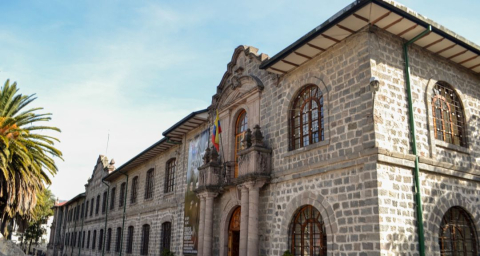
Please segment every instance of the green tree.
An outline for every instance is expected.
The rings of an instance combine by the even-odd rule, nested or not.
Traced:
[[[36,99],[35,95],[19,95],[16,83],[10,84],[8,79],[0,90],[0,220],[0,231],[6,238],[8,234],[8,227],[13,219],[24,220],[32,220],[37,199],[37,194],[43,190],[47,184],[52,184],[49,175],[55,175],[58,170],[54,160],[55,156],[62,159],[62,153],[54,147],[54,142],[59,139],[37,132],[48,131],[54,131],[61,132],[58,128],[44,125],[44,122],[51,120],[51,113],[36,113],[44,108],[35,108],[25,109],[29,104]]]
[[[37,203],[33,211],[32,220],[28,224],[28,226],[24,233],[23,238],[23,243],[28,245],[28,252],[30,252],[31,244],[33,243],[37,245],[42,235],[46,233],[46,229],[42,227],[42,224],[45,224],[50,216],[53,216],[53,212],[52,207],[54,206],[55,200],[53,195],[51,191],[47,188],[37,194]]]

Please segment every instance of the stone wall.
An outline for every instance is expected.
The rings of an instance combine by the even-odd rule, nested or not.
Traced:
[[[478,121],[480,101],[480,78],[466,69],[414,45],[409,48],[414,114],[416,130],[417,149],[419,154],[421,189],[427,255],[439,255],[439,229],[443,216],[451,206],[461,206],[473,217],[478,232],[480,207],[478,200],[480,180]],[[418,250],[415,194],[413,170],[414,162],[410,141],[406,88],[405,81],[403,51],[402,47],[404,40],[372,26],[370,36],[372,57],[371,62],[372,74],[380,79],[380,89],[375,98],[375,130],[376,144],[380,149],[378,169],[380,234],[382,255],[414,255]],[[464,148],[435,139],[433,131],[431,106],[432,88],[437,81],[444,81],[452,85],[460,96],[465,110],[468,135],[468,147]]]

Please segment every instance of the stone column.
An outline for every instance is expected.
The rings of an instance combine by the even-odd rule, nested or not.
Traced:
[[[204,234],[205,214],[205,198],[203,195],[199,195],[200,201],[200,215],[198,235],[198,241],[197,256],[203,256],[203,252]]]
[[[259,230],[258,223],[258,213],[259,191],[259,187],[254,184],[249,185],[249,198],[248,231],[249,235],[248,236],[248,256],[257,256],[259,251],[259,239],[258,232],[259,234],[258,228]]]
[[[203,234],[204,238],[203,251],[203,256],[211,256],[212,254],[212,250],[213,244],[212,246],[213,238],[213,203],[214,197],[218,194],[216,193],[210,193],[210,192],[205,194],[206,199],[205,200],[205,213],[204,230]]]
[[[240,251],[239,255],[241,256],[245,256],[249,255],[247,249],[249,232],[248,229],[248,225],[249,219],[248,221],[249,213],[249,194],[248,189],[245,185],[240,187],[241,191],[241,210],[240,231],[240,243],[239,247]]]

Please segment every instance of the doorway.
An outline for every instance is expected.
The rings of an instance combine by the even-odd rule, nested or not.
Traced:
[[[228,256],[239,256],[240,233],[240,231],[241,208],[237,207],[232,214],[229,224],[228,235]]]

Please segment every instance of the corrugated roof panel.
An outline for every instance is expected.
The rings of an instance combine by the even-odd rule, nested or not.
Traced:
[[[333,41],[330,39],[325,38],[322,34],[311,41],[310,40],[310,44],[314,45],[315,46],[325,50],[329,48],[331,46],[335,44],[335,41]]]
[[[340,25],[348,28],[352,30],[357,31],[363,27],[368,24],[368,22],[361,20],[357,18],[352,15],[348,17],[339,23]]]
[[[385,30],[395,35],[404,35],[401,33],[405,33],[408,29],[410,29],[416,25],[417,24],[407,19],[404,19],[392,26]]]
[[[425,47],[439,40],[441,40],[444,38],[439,35],[431,32],[432,33],[430,33],[422,38],[416,41],[415,44],[421,47]]]
[[[320,50],[315,48],[314,48],[306,44],[305,45],[296,50],[296,52],[309,56],[313,57],[322,52],[324,52]]]
[[[352,32],[350,32],[337,26],[335,26],[331,28],[324,33],[323,32],[324,37],[326,37],[333,41],[333,42],[337,43],[352,34]],[[345,28],[348,29],[350,28]]]
[[[455,46],[447,50],[446,50],[439,54],[445,58],[449,58],[457,54],[464,52],[466,49],[463,47],[459,45],[455,45]]]
[[[440,42],[434,44],[427,48],[430,51],[434,53],[436,53],[444,50],[449,47],[450,47],[455,44],[449,40],[445,39],[441,41],[438,41]]]
[[[411,40],[412,39],[427,29],[428,28],[423,27],[419,25],[420,26],[417,26],[413,29],[405,33],[402,37],[407,40]]]
[[[451,59],[451,60],[455,62],[460,63],[469,59],[473,57],[474,57],[478,56],[474,53],[470,51],[468,51],[464,53]]]
[[[285,60],[289,62],[297,65],[301,65],[303,63],[309,59],[307,59],[294,53],[293,53],[289,55],[283,60]]]

